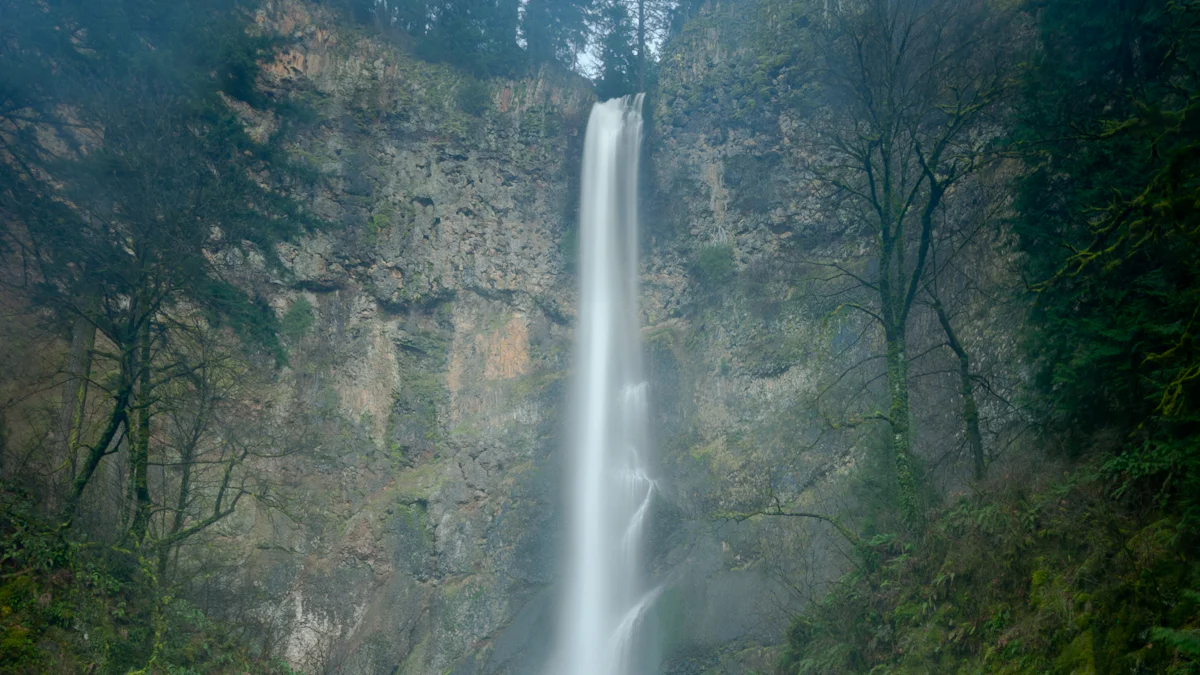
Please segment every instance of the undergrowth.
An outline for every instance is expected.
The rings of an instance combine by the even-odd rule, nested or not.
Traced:
[[[210,621],[195,605],[173,595],[154,575],[154,564],[117,547],[72,541],[38,515],[31,498],[8,486],[0,486],[0,675],[31,675],[37,673],[73,673],[137,675],[165,674],[178,675],[238,673],[289,675],[287,666],[260,656],[251,644],[231,636],[230,628]]]
[[[1194,675],[1200,673],[1200,562],[1195,558],[1196,533],[1176,515],[1153,506],[1114,501],[1095,474],[1081,470],[1061,475],[1057,483],[958,498],[935,512],[921,541],[907,542],[893,537],[878,537],[863,548],[861,566],[840,580],[824,601],[793,620],[780,670],[788,675],[945,673],[950,674],[1139,674]]]

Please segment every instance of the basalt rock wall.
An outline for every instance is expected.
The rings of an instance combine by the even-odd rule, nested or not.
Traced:
[[[557,620],[554,589],[563,538],[561,481],[577,289],[575,218],[582,137],[594,95],[583,79],[548,67],[526,79],[481,81],[447,66],[418,61],[404,49],[300,0],[276,0],[259,13],[258,25],[290,42],[266,68],[262,87],[314,111],[288,152],[317,177],[305,195],[327,227],[279,250],[286,269],[264,282],[286,327],[291,360],[268,397],[281,448],[269,471],[289,497],[288,505],[249,502],[227,525],[226,565],[214,572],[208,607],[252,605],[251,612],[284,657],[302,672],[541,675]],[[794,113],[747,111],[730,84],[753,56],[753,3],[709,6],[664,48],[658,85],[649,98],[643,209],[642,311],[661,493],[650,530],[651,576],[665,587],[650,623],[667,673],[745,673],[770,667],[790,616],[847,565],[844,544],[827,526],[746,515],[776,503],[830,511],[855,507],[844,486],[879,434],[831,424],[827,384],[878,349],[877,339],[819,290],[823,269],[810,261],[849,259],[863,244],[845,233],[812,179],[813,158]],[[954,408],[945,404],[920,420],[923,444],[938,448],[957,438]],[[245,109],[244,123],[266,136],[280,120]],[[935,378],[920,396],[941,396],[955,381]],[[872,386],[870,367],[846,381]]]

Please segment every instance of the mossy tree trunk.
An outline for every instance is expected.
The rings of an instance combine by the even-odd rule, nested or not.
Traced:
[[[181,470],[180,485],[171,526],[167,534],[167,542],[171,541],[182,530],[191,490],[191,478],[193,457],[190,449],[180,456]],[[158,547],[158,561],[157,566],[160,579],[165,577],[174,547],[171,543],[164,543]]]
[[[895,162],[893,150],[885,145],[880,147],[878,160],[873,160],[870,151],[866,156],[866,171],[874,171],[873,161],[883,168],[886,179],[880,187],[876,212],[879,216],[879,280],[871,286],[878,293],[879,313],[867,311],[880,322],[884,333],[888,410],[890,462],[893,466],[901,516],[909,526],[919,526],[923,518],[922,498],[913,455],[907,344],[907,327],[920,284],[925,275],[933,231],[933,217],[940,205],[945,189],[932,172],[926,172],[906,200],[909,206],[899,210],[894,209],[897,192],[888,170]],[[908,208],[921,201],[920,214],[915,223],[906,223],[910,218]],[[905,235],[906,224],[910,232],[916,228],[916,234]],[[923,192],[920,186],[927,181],[927,186]],[[915,260],[905,257],[915,253]]]
[[[62,527],[69,528],[73,523],[84,492],[104,457],[111,453],[109,448],[114,445],[114,439],[119,444],[118,433],[123,427],[128,434],[129,428],[129,404],[133,395],[134,385],[133,377],[135,358],[132,347],[127,344],[122,347],[118,360],[119,380],[113,399],[113,404],[104,427],[98,438],[88,446],[70,484],[61,510],[60,517]]]
[[[880,276],[876,287],[881,311],[874,315],[882,325],[885,342],[885,370],[888,394],[889,462],[894,468],[894,476],[902,516],[909,525],[918,524],[922,510],[912,454],[907,342],[907,324],[912,305],[910,289],[920,278],[925,263],[923,251],[914,270],[907,269],[904,261],[905,241],[900,236],[903,216],[881,208],[878,212],[880,216]],[[885,184],[882,189],[882,203],[892,203],[891,185]]]
[[[934,309],[947,338],[947,343],[955,354],[959,363],[960,391],[963,402],[963,417],[967,432],[967,439],[973,462],[975,480],[980,481],[985,477],[986,466],[981,434],[978,407],[975,399],[973,382],[970,370],[970,358],[960,341],[947,313],[941,303],[935,301]]]
[[[872,316],[883,332],[888,396],[888,414],[879,414],[890,426],[888,447],[901,514],[909,527],[919,527],[922,520],[922,493],[913,445],[907,347],[909,321],[918,292],[939,270],[927,263],[933,243],[945,233],[934,231],[938,213],[945,213],[944,199],[960,192],[953,189],[991,157],[986,144],[976,137],[988,111],[1004,92],[1008,73],[1003,50],[1008,13],[980,4],[965,9],[953,0],[867,0],[850,6],[833,8],[823,20],[821,34],[829,41],[819,49],[826,59],[829,100],[838,102],[821,123],[829,125],[819,134],[830,157],[837,158],[818,174],[848,200],[846,213],[857,220],[872,247],[869,256],[877,265],[877,273],[837,263],[831,265],[868,292],[863,302],[845,304]]]
[[[894,466],[896,483],[898,488],[901,512],[906,522],[914,524],[921,520],[921,501],[916,479],[911,450],[911,432],[908,371],[908,360],[904,327],[886,333],[886,363],[889,398],[888,422],[890,426],[890,440],[891,462]]]
[[[192,496],[193,470],[198,451],[210,419],[210,397],[204,396],[198,402],[192,424],[188,435],[180,447],[178,461],[180,468],[179,488],[176,496],[174,513],[171,519],[171,523],[158,547],[158,572],[160,578],[164,578],[168,568],[170,558],[177,545],[177,538],[183,530]],[[207,385],[206,369],[201,368],[198,372],[197,382],[203,386]]]
[[[152,341],[151,336],[151,322],[148,316],[139,330],[138,347],[138,370],[136,396],[134,400],[133,413],[136,423],[130,454],[130,473],[134,502],[134,512],[129,532],[134,542],[139,544],[144,541],[148,528],[152,507],[148,481],[152,385],[151,378]]]
[[[85,413],[96,328],[92,322],[81,316],[76,319],[72,326],[72,336],[66,371],[67,378],[63,386],[59,418],[59,438],[63,440],[61,448],[66,464],[66,471],[62,479],[63,491],[55,495],[65,499],[77,472],[78,454],[81,429]]]

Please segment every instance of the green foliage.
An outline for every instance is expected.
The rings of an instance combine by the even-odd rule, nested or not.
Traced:
[[[745,363],[747,372],[755,377],[775,377],[785,372],[793,366],[803,362],[808,355],[809,346],[805,340],[779,332],[771,332],[745,346],[739,353],[740,359]]]
[[[1042,38],[1024,79],[1025,95],[1016,138],[1029,166],[1019,188],[1017,229],[1038,298],[1028,344],[1040,360],[1040,397],[1062,430],[1113,431],[1121,443],[1108,467],[1128,487],[1152,487],[1165,497],[1178,496],[1194,521],[1200,517],[1200,343],[1195,339],[1200,298],[1200,220],[1195,209],[1200,193],[1200,85],[1196,77],[1199,3],[1158,0],[1134,5],[1047,2],[1038,17]],[[1077,437],[1076,448],[1089,439]]]
[[[83,462],[61,455],[58,471],[79,466],[57,507],[62,524],[70,526],[87,486],[102,463],[113,464],[118,428],[131,442],[128,463],[136,506],[126,539],[152,557],[146,537],[151,511],[165,506],[173,487],[165,477],[156,484],[148,480],[153,417],[172,413],[169,395],[180,382],[211,384],[208,378],[219,358],[211,350],[233,332],[250,355],[284,362],[277,316],[253,282],[257,259],[284,275],[275,244],[301,234],[312,222],[292,197],[278,128],[270,138],[250,134],[247,116],[272,115],[270,99],[257,89],[258,68],[276,45],[258,31],[240,2],[138,0],[113,3],[15,1],[4,5],[29,23],[18,26],[26,35],[0,50],[0,127],[22,131],[6,136],[0,170],[0,225],[6,264],[26,268],[35,311],[63,327],[81,320],[101,335],[106,347],[83,353],[89,369],[110,375],[111,388],[93,387],[95,411],[103,411],[98,430],[79,443]],[[54,87],[34,86],[27,77],[53,72]],[[177,531],[183,539],[215,521]],[[168,551],[178,539],[156,544]]]
[[[627,95],[635,92],[637,87],[637,62],[635,32],[635,25],[625,4],[616,0],[609,0],[599,7],[600,74],[596,80],[597,97],[602,101]]]
[[[446,61],[481,76],[492,74],[512,74],[524,63],[524,55],[516,43],[519,21],[519,2],[515,0],[458,0],[450,3],[430,3],[429,14],[434,20],[425,22],[426,27],[417,48],[417,54],[434,61]]]
[[[388,443],[395,459],[404,464],[411,464],[420,453],[433,451],[440,440],[442,429],[439,423],[438,411],[446,404],[446,390],[440,374],[445,365],[450,346],[446,336],[436,331],[414,330],[405,334],[399,342],[398,362],[401,370],[401,380],[393,395],[394,399],[387,426]]]
[[[1177,650],[1180,655],[1200,664],[1200,630],[1177,630],[1168,628],[1154,627],[1150,633],[1150,637],[1154,640],[1166,643]]]
[[[5,146],[11,157],[0,170],[9,189],[0,193],[0,209],[25,226],[22,233],[4,231],[11,241],[24,236],[39,254],[27,261],[40,265],[40,301],[68,319],[85,313],[110,340],[122,345],[148,314],[184,303],[202,309],[213,322],[230,324],[250,345],[283,357],[275,336],[275,317],[259,296],[225,281],[215,262],[250,249],[274,265],[274,243],[298,234],[309,221],[296,202],[262,183],[266,175],[285,183],[279,139],[255,140],[248,135],[230,99],[254,105],[270,103],[254,87],[258,64],[274,45],[247,28],[248,16],[233,2],[200,3],[142,0],[112,8],[74,1],[49,5],[23,0],[11,5],[46,7],[28,27],[27,50],[0,50],[0,90],[5,94],[4,110],[19,110],[22,120],[7,120],[31,131]],[[36,67],[55,71],[55,88],[28,87],[22,70]],[[76,43],[57,39],[68,25]]]
[[[281,333],[289,343],[295,344],[309,332],[315,321],[312,305],[304,296],[300,296],[289,307],[281,322]]]
[[[131,551],[72,542],[54,525],[41,521],[32,499],[6,485],[0,487],[0,675],[22,675],[44,672],[85,672],[108,675],[123,675],[136,672],[163,672],[183,674],[248,673],[267,675],[288,675],[287,666],[256,654],[255,646],[239,639],[233,627],[212,622],[195,606],[160,586],[146,561],[139,561]]]
[[[390,227],[396,214],[396,210],[392,207],[390,203],[384,203],[376,212],[371,215],[367,222],[368,231],[370,235],[375,236]]]
[[[736,271],[733,246],[725,244],[713,244],[704,247],[697,253],[692,268],[693,274],[701,284],[714,288],[726,283],[732,279]]]
[[[585,48],[588,37],[588,16],[593,4],[590,0],[529,0],[525,4],[525,11],[522,26],[522,33],[527,42],[529,55],[536,61],[556,61],[568,66],[573,65],[577,56]]]
[[[696,11],[698,0],[688,0],[682,3],[657,0],[450,0],[322,0],[356,23],[373,28],[378,35],[396,39],[424,60],[448,63],[476,77],[512,77],[527,74],[546,62],[577,70],[587,61],[596,61],[595,86],[602,101],[632,93],[639,89],[639,69],[644,66],[648,90],[654,78],[653,48],[646,48],[644,64],[638,37],[651,45],[660,43],[672,25],[678,31],[685,16]],[[645,21],[639,33],[639,5]]]
[[[405,43],[414,44],[416,54],[429,61],[450,63],[476,76],[513,75],[528,63],[527,55],[517,42],[520,23],[520,3],[516,0],[452,0],[448,2],[435,2],[429,0],[323,0],[340,9],[354,21],[375,27],[383,35],[399,33],[405,36]]]
[[[788,674],[911,673],[977,674],[990,673],[1196,673],[1196,630],[1200,623],[1200,565],[1181,554],[1197,543],[1178,518],[1125,512],[1105,495],[1102,485],[1076,474],[1067,484],[1036,486],[1034,490],[962,497],[933,514],[924,539],[916,547],[891,537],[876,537],[860,568],[844,577],[822,604],[793,621],[781,669]]]
[[[579,230],[577,225],[569,225],[563,232],[559,240],[559,252],[564,264],[564,268],[570,273],[575,273],[577,269],[579,260]]]
[[[459,108],[469,115],[478,116],[482,115],[490,106],[491,98],[490,90],[487,84],[472,77],[461,85],[457,93],[457,100]]]

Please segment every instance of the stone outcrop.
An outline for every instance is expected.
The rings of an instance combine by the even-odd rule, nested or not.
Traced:
[[[548,69],[529,80],[479,82],[446,66],[416,61],[400,49],[346,28],[312,5],[291,0],[271,3],[257,18],[261,27],[294,40],[265,70],[265,89],[308,105],[318,113],[290,152],[320,177],[310,189],[312,209],[333,225],[279,251],[287,272],[274,281],[273,302],[281,316],[310,307],[312,328],[290,339],[291,362],[270,402],[288,451],[273,470],[304,522],[290,521],[265,505],[242,510],[245,577],[231,582],[256,588],[288,660],[301,670],[353,673],[540,673],[556,620],[554,585],[562,533],[560,475],[576,289],[571,267],[579,150],[592,96],[584,81]],[[664,236],[648,218],[643,302],[666,497],[659,505],[652,529],[653,575],[667,587],[657,612],[668,672],[697,672],[714,667],[738,668],[768,658],[759,646],[779,637],[788,603],[762,562],[766,529],[712,520],[717,491],[707,458],[722,455],[726,473],[751,468],[719,439],[746,416],[735,412],[748,389],[783,397],[789,386],[712,380],[730,345],[696,341],[704,327],[693,311],[711,300],[688,269],[690,241],[741,228],[714,162],[703,160],[696,178],[712,195],[673,222],[679,236]],[[689,173],[691,158],[722,152],[679,133],[664,170]],[[465,110],[463,92],[482,86],[488,95],[484,110]],[[274,122],[245,111],[247,127],[269,135]],[[661,189],[647,200],[676,200]]]
[[[261,599],[257,613],[293,666],[308,672],[540,675],[556,620],[554,586],[562,536],[560,482],[576,291],[572,270],[580,144],[593,96],[585,81],[549,68],[528,79],[479,81],[447,66],[417,61],[399,47],[341,25],[324,11],[298,0],[272,0],[257,18],[261,28],[292,41],[265,69],[264,89],[315,110],[290,154],[317,177],[303,192],[329,227],[279,250],[286,272],[268,281],[278,314],[311,312],[311,327],[288,338],[292,359],[269,400],[283,452],[269,470],[301,519],[282,516],[278,504],[253,504],[240,511],[233,525],[243,558],[223,586]],[[653,581],[665,585],[655,616],[667,673],[742,673],[769,666],[790,614],[845,565],[835,533],[803,523],[724,517],[760,508],[772,495],[820,509],[860,460],[871,435],[830,425],[826,383],[875,348],[872,337],[814,290],[812,256],[837,259],[855,253],[862,243],[838,233],[812,180],[810,152],[791,113],[764,114],[736,123],[724,85],[737,59],[745,59],[751,20],[718,5],[696,19],[665,50],[648,139],[642,305],[662,498],[650,527]],[[953,411],[920,426],[929,438],[954,436]],[[269,137],[279,121],[245,110],[247,128]]]
[[[400,48],[341,24],[315,5],[287,0],[268,4],[256,19],[263,30],[289,38],[290,45],[265,67],[263,86],[271,95],[290,99],[314,112],[289,151],[314,177],[311,185],[294,187],[329,226],[279,250],[285,270],[268,283],[278,313],[310,312],[305,333],[288,337],[291,359],[270,400],[283,452],[268,473],[291,508],[260,504],[243,508],[235,521],[244,550],[240,578],[225,580],[235,592],[257,592],[263,624],[274,629],[284,657],[302,671],[358,673],[534,672],[546,630],[529,628],[550,618],[558,538],[557,467],[574,286],[560,248],[572,204],[567,177],[592,98],[586,82],[548,68],[527,80],[482,82],[449,67],[417,61]],[[272,122],[245,110],[247,127],[271,134]],[[281,510],[306,514],[291,520]]]

